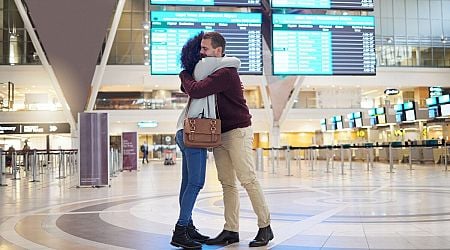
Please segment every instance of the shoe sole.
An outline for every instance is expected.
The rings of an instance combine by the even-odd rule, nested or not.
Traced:
[[[230,240],[218,243],[211,243],[205,242],[206,245],[215,245],[226,246],[234,243],[239,242],[239,239],[235,240]]]
[[[176,242],[171,241],[170,243],[171,245],[176,247],[180,247],[184,249],[200,249],[203,247],[201,246],[195,247],[191,247],[180,244]]]

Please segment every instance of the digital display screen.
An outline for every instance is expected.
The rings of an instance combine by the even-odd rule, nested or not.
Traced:
[[[378,124],[385,124],[386,122],[386,115],[380,115],[376,116],[378,117]]]
[[[403,104],[397,104],[395,105],[394,106],[394,110],[397,111],[402,111],[403,109]]]
[[[375,117],[370,117],[370,124],[373,126],[377,124],[377,116],[373,116]]]
[[[336,123],[337,127],[337,129],[343,129],[343,122],[341,121]]]
[[[450,116],[450,104],[444,104],[446,105],[442,105],[440,106],[441,110],[441,115],[444,116]]]
[[[408,102],[403,104],[404,108],[404,110],[414,109],[414,103],[412,102]]]
[[[428,111],[429,117],[429,118],[433,118],[440,117],[441,115],[439,111],[439,107],[437,106],[432,106],[434,107],[429,107]]]
[[[332,123],[330,124],[331,126],[331,130],[337,130],[337,123]]]
[[[355,10],[366,10],[370,11],[374,9],[374,4],[373,0],[344,0],[346,1],[338,0],[271,0],[272,7],[278,8],[298,8],[309,9],[307,8],[316,9],[334,9]]]
[[[260,6],[262,1],[258,0],[150,0],[150,4],[159,5],[176,5],[207,6],[237,6],[235,7],[244,6]]]
[[[362,118],[362,112],[356,112],[354,113],[353,114],[353,115],[355,119],[358,118]]]
[[[400,113],[396,113],[396,122],[399,123],[403,122],[405,119],[402,117],[404,117],[404,113],[402,112],[398,112]]]
[[[349,113],[351,114],[347,114],[347,118],[350,120],[354,119],[354,117],[353,113]]]
[[[226,39],[226,46],[225,53],[229,56],[235,56],[241,60],[240,74],[253,74],[258,75],[262,74],[262,43],[261,28],[262,18],[260,13],[216,12],[189,12],[151,11],[151,54],[151,74],[156,75],[164,75],[177,74],[181,71],[180,54],[182,48],[188,39],[196,35],[201,31],[216,31],[221,33]]]
[[[342,116],[335,116],[335,121],[338,122],[342,121]]]
[[[377,115],[381,114],[385,114],[385,110],[384,107],[378,107],[380,108],[376,108],[376,114],[379,114]]]
[[[326,119],[321,119],[320,122],[321,127],[321,131],[323,132],[327,131],[327,124]]]
[[[348,122],[349,125],[349,128],[355,128],[355,120],[349,120],[349,124]]]
[[[415,121],[416,119],[415,112],[414,108],[413,110],[409,110],[405,111],[406,122],[407,121]]]
[[[371,116],[375,116],[376,112],[376,109],[369,109],[368,111],[368,115]]]
[[[439,95],[438,100],[440,104],[444,104],[450,102],[450,95],[442,95],[444,96],[440,96]]]
[[[273,56],[273,74],[278,75],[376,75],[375,39],[375,20],[373,16],[355,16],[315,15],[289,14],[273,14],[273,40],[272,44]]]
[[[436,97],[433,97],[426,99],[426,105],[429,106],[433,106],[438,104],[438,98]]]
[[[355,120],[355,124],[357,128],[358,126],[358,128],[363,126],[362,118],[358,118],[356,119]]]

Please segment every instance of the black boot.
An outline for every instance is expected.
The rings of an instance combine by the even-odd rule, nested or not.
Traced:
[[[210,239],[205,242],[208,245],[228,245],[237,242],[239,242],[239,233],[226,230],[223,230],[216,238]]]
[[[268,226],[263,228],[259,228],[258,232],[254,240],[249,243],[249,247],[255,247],[266,246],[270,240],[272,240],[274,237],[273,233],[271,229],[270,225]]]
[[[187,234],[187,228],[186,226],[176,225],[173,234],[170,244],[176,247],[181,247],[185,249],[201,249],[201,243],[199,243],[191,239]]]
[[[187,227],[187,233],[190,238],[195,241],[201,243],[206,243],[204,242],[210,238],[211,237],[203,235],[199,233],[197,228],[192,224],[194,223],[189,223],[189,224]]]

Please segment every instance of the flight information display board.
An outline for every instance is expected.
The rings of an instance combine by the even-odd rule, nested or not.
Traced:
[[[233,56],[238,57],[241,61],[241,66],[238,73],[245,74],[254,74],[258,75],[262,74],[262,41],[261,28],[262,18],[260,13],[242,13],[220,12],[185,12],[151,11],[151,74],[177,74],[181,71],[180,60],[180,53],[183,46],[189,38],[195,36],[201,31],[216,31],[221,33],[226,39],[226,47],[225,52],[227,56]]]
[[[374,1],[372,0],[313,0],[272,0],[271,3],[273,8],[299,8],[303,9],[307,8],[314,9],[332,9],[353,10],[363,10],[372,11],[374,8]]]
[[[233,6],[238,7],[242,6],[246,7],[259,6],[261,5],[261,0],[150,0],[150,4],[159,5],[181,5],[202,6]]]
[[[376,69],[375,36],[375,20],[373,16],[347,16],[323,15],[278,14],[273,14],[273,74],[278,75],[375,75]]]

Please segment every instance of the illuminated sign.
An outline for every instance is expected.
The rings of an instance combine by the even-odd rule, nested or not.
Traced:
[[[70,124],[66,123],[54,123],[50,124],[41,123],[37,124],[0,124],[0,134],[42,134],[63,133],[70,133]]]
[[[399,94],[400,91],[397,89],[386,89],[385,91],[384,89],[384,94],[389,95],[395,95]]]

